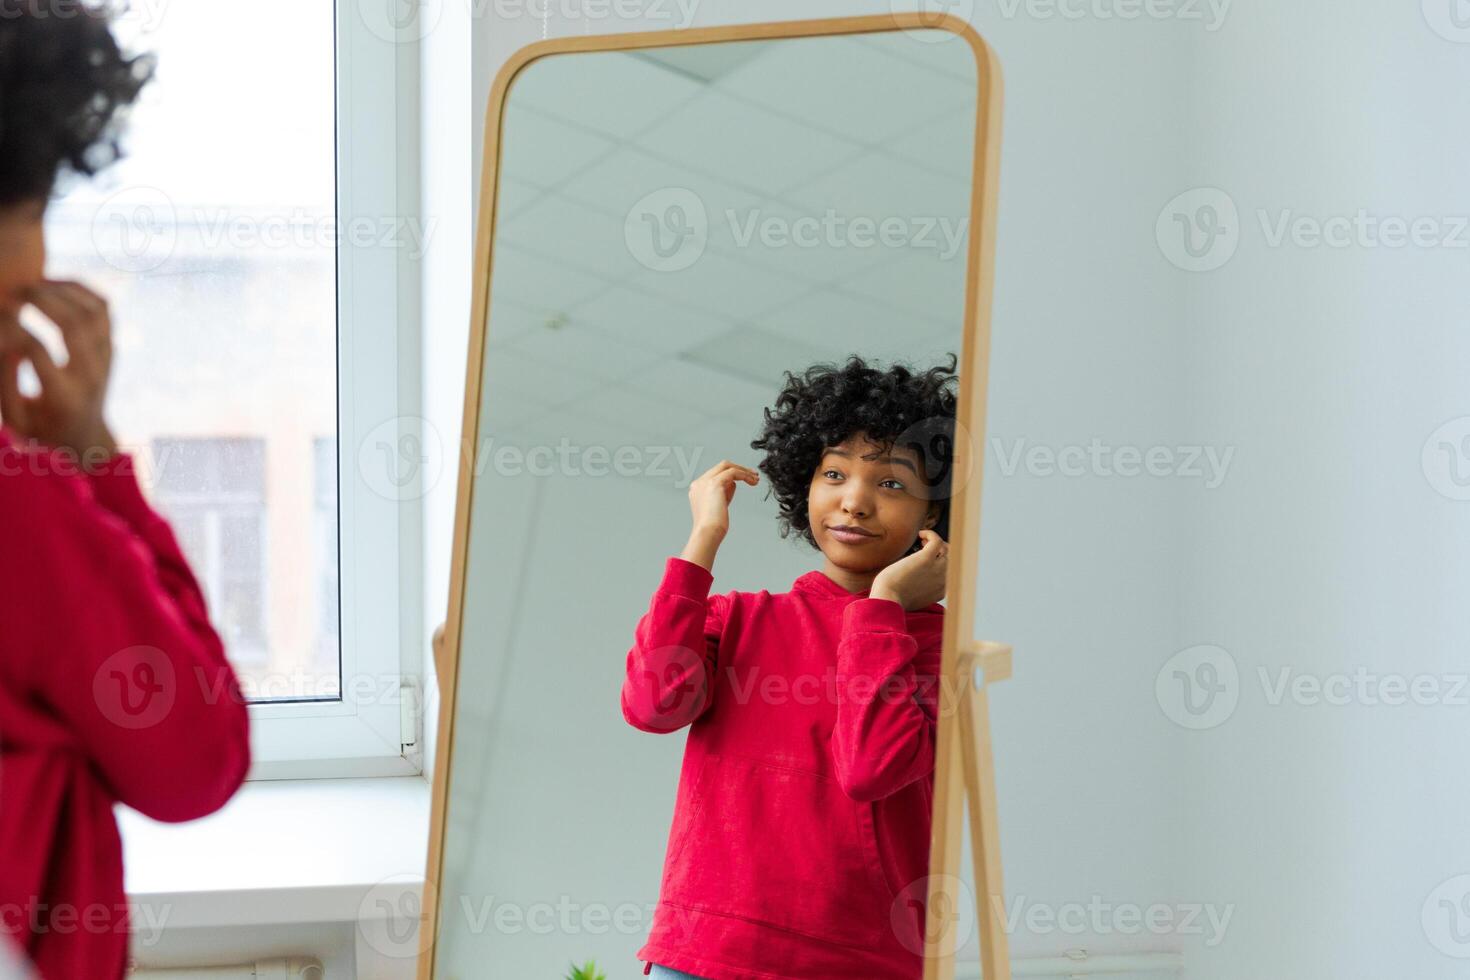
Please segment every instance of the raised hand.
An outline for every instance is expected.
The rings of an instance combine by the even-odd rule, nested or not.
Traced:
[[[897,561],[881,570],[870,587],[869,596],[873,598],[888,598],[899,602],[908,611],[920,609],[939,601],[945,596],[946,588],[948,544],[934,531],[925,529],[918,532],[924,546],[920,550]]]
[[[691,483],[689,491],[692,519],[691,535],[681,557],[711,570],[716,551],[729,529],[729,505],[734,495],[737,483],[744,482],[754,486],[759,482],[760,474],[755,470],[724,459]]]
[[[103,411],[112,358],[110,314],[105,300],[83,285],[72,281],[44,280],[26,291],[25,298],[57,326],[67,349],[67,360],[59,367],[41,342],[12,315],[0,327],[0,418],[20,436],[73,452],[85,467],[103,462],[118,450],[104,419]],[[29,397],[20,391],[19,370],[22,361],[30,361],[40,383],[40,393]]]

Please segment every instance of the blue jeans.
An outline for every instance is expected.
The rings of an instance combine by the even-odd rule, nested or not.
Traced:
[[[654,963],[647,980],[702,980],[702,979],[689,974],[662,966]]]

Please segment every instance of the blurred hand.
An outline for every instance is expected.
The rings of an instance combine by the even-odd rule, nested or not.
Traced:
[[[112,359],[110,316],[106,301],[82,284],[69,281],[45,280],[25,291],[24,298],[57,326],[68,352],[64,366],[57,365],[41,342],[10,314],[0,331],[0,417],[17,435],[73,452],[84,464],[92,465],[107,460],[118,448],[103,418],[103,410]],[[32,397],[21,393],[18,368],[24,360],[30,362],[40,382],[40,392]]]
[[[886,567],[875,577],[869,592],[870,597],[891,599],[899,602],[908,611],[924,608],[944,598],[946,590],[948,545],[936,532],[926,529],[918,532],[924,546],[920,550],[901,559]]]

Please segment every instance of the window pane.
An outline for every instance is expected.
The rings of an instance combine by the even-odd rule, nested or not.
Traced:
[[[335,123],[333,3],[309,0],[293,5],[288,30],[258,5],[234,0],[188,0],[122,17],[117,32],[131,50],[157,53],[157,73],[130,119],[122,161],[92,181],[68,181],[47,212],[48,276],[79,279],[107,297],[112,308],[116,354],[108,415],[120,443],[139,456],[145,491],[171,521],[194,568],[247,694],[254,698],[335,697],[340,689],[337,629]],[[26,322],[51,335],[44,319],[27,310]]]

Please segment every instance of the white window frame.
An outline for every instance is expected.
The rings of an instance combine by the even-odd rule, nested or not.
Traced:
[[[357,0],[338,0],[335,6],[337,227],[342,232],[337,250],[337,330],[341,699],[333,702],[263,703],[249,705],[253,760],[249,779],[270,779],[413,775],[422,772],[423,607],[422,562],[423,488],[411,483],[397,499],[388,499],[365,482],[360,449],[403,436],[421,437],[419,257],[410,253],[406,227],[424,228],[418,194],[419,48],[409,34],[392,41],[369,29]],[[381,233],[394,232],[395,245],[361,243],[350,232],[356,221]],[[273,492],[311,494],[312,487],[277,487]]]

